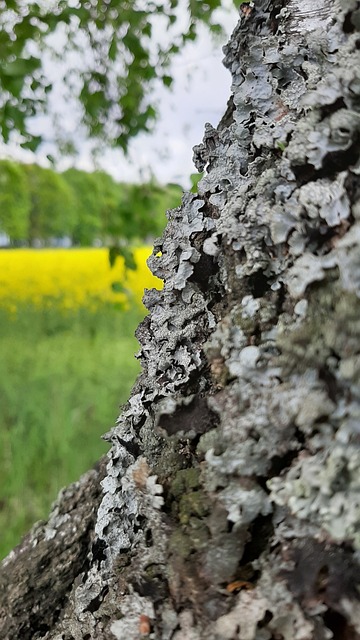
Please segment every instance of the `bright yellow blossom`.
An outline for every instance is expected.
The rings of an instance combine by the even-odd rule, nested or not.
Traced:
[[[137,267],[136,271],[125,270],[123,258],[118,257],[112,269],[109,264],[109,251],[105,248],[43,249],[17,249],[0,251],[0,306],[14,312],[22,304],[32,304],[37,307],[58,306],[64,310],[74,310],[82,307],[94,309],[104,303],[115,302],[126,303],[128,297],[126,293],[113,290],[112,283],[118,283],[131,293],[134,300],[140,304],[144,288],[161,288],[163,282],[152,275],[146,264],[146,260],[152,251],[149,247],[134,249],[134,256]]]

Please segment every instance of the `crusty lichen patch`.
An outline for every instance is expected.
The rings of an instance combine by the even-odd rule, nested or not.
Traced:
[[[243,16],[225,52],[225,62],[233,77],[231,114],[217,129],[207,124],[203,142],[194,149],[195,164],[204,173],[196,194],[185,195],[182,207],[169,213],[169,223],[163,238],[156,242],[150,266],[164,281],[164,292],[147,292],[145,299],[151,313],[138,330],[143,374],[111,437],[113,444],[96,531],[104,545],[103,565],[110,568],[119,556],[129,554],[130,571],[122,565],[122,575],[145,576],[147,563],[162,567],[172,600],[158,603],[152,628],[153,638],[238,638],[249,640],[331,638],[333,619],[345,628],[359,629],[357,594],[348,592],[335,603],[314,576],[310,598],[299,601],[291,560],[297,556],[299,576],[307,555],[296,551],[297,539],[308,539],[307,550],[317,541],[330,575],[338,569],[336,545],[347,543],[352,550],[359,546],[359,346],[360,243],[358,189],[360,61],[355,28],[349,29],[355,7],[317,1],[316,20],[310,21],[303,3],[260,0]],[[155,478],[139,490],[132,471],[140,451],[147,461],[150,479],[154,468],[165,490],[161,494]],[[253,581],[253,590],[226,591],[227,584],[246,577]],[[131,626],[124,622],[128,638],[136,638]],[[334,545],[334,553],[327,553],[325,545]]]

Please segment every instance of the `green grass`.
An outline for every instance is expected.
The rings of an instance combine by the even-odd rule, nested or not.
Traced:
[[[0,312],[0,558],[6,555],[35,521],[46,517],[59,489],[76,479],[96,462],[99,457],[109,449],[100,436],[114,425],[121,404],[127,400],[129,392],[139,370],[139,365],[133,356],[139,347],[133,335],[141,315],[138,311],[121,312],[109,307],[95,313],[82,311],[75,315],[66,317],[51,310],[39,311],[29,308],[23,309],[16,319],[9,318],[7,314]]]

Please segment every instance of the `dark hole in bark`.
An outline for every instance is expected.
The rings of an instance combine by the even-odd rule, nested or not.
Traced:
[[[136,523],[134,523],[133,529],[134,533],[137,533],[139,531],[144,530],[144,525],[146,521],[146,518],[143,516],[139,515],[138,514]]]
[[[149,547],[153,546],[153,538],[151,529],[150,528],[146,530],[145,534],[145,538],[146,546]]]
[[[224,309],[226,302],[226,295],[225,291],[221,289],[222,290],[214,291],[212,295],[211,300],[208,305],[208,309],[212,311],[212,312],[218,320],[222,317],[221,311]]]
[[[135,458],[139,457],[140,453],[140,448],[138,444],[136,442],[132,441],[126,441],[122,438],[118,438],[118,442]]]
[[[106,585],[101,591],[99,595],[91,601],[85,610],[91,613],[93,613],[99,609],[102,602],[109,590],[109,587]]]
[[[228,533],[232,533],[230,532],[232,531],[234,527],[234,523],[232,521],[228,520],[227,519],[227,523],[226,528]]]
[[[105,560],[106,556],[104,552],[106,545],[105,541],[100,539],[98,539],[93,543],[92,548],[92,552],[94,560],[100,563],[100,562]]]
[[[260,515],[254,520],[249,529],[250,540],[245,546],[243,555],[241,559],[241,566],[245,565],[257,559],[266,548],[269,540],[273,533],[272,515],[265,516]]]
[[[45,634],[49,631],[51,627],[44,623],[39,625],[37,624],[33,626],[31,624],[31,630],[30,628],[31,635],[25,635],[20,637],[25,638],[33,638],[32,634],[36,632],[39,638],[40,637],[45,636]]]
[[[146,421],[146,417],[145,416],[141,416],[141,417],[137,423],[136,422],[136,427],[138,431],[142,426],[143,426]]]
[[[332,238],[336,235],[336,228],[329,228],[325,225],[321,225],[316,228],[312,228],[306,220],[305,225],[306,232],[308,235],[309,241],[309,245],[315,245],[313,249],[317,250],[320,246],[324,254],[331,250],[331,242]]]
[[[346,14],[343,24],[343,29],[344,33],[349,34],[353,33],[355,31],[355,27],[352,21],[352,17],[353,13],[354,12],[350,11]]]
[[[267,626],[269,622],[273,619],[273,614],[268,610],[266,610],[263,618],[258,624],[258,628],[263,628]]]
[[[269,287],[268,279],[261,270],[247,277],[247,284],[249,291],[253,296],[255,298],[259,298],[263,296],[268,291]]]
[[[355,138],[355,140],[349,149],[342,150],[335,152],[330,152],[324,157],[323,162],[323,167],[324,175],[331,177],[336,173],[344,170],[356,164],[359,156],[359,140]]]
[[[337,397],[338,391],[338,387],[337,380],[335,376],[329,369],[329,368],[324,365],[319,370],[319,379],[326,383],[327,391],[330,399],[335,402]],[[338,355],[337,358],[339,360]]]
[[[198,210],[204,213],[204,216],[213,219],[218,219],[220,215],[219,208],[210,202],[206,195],[204,197],[205,201],[203,206]],[[215,188],[214,193],[221,193],[223,190],[223,184],[221,187],[218,183]],[[227,187],[231,183],[226,178],[224,179],[227,183]],[[196,238],[199,234],[194,234]]]
[[[283,6],[283,4],[282,0],[275,0],[271,5],[271,10],[269,16],[269,28],[273,35],[277,33],[279,26],[279,15],[280,11]]]
[[[346,108],[346,105],[343,98],[339,96],[333,103],[322,106],[320,110],[321,116],[321,120],[322,120],[332,114],[341,109]]]
[[[306,81],[308,80],[308,74],[302,67],[298,67],[297,71],[300,76]],[[304,58],[305,60],[305,57]]]
[[[261,344],[261,338],[262,334],[261,331],[261,327],[262,326],[257,323],[254,327],[252,331],[251,339],[250,344],[257,345]],[[232,379],[229,375],[229,380],[235,379],[236,377],[235,375]],[[253,438],[256,439],[256,436]]]
[[[197,283],[203,291],[207,291],[210,276],[215,274],[217,270],[217,264],[212,257],[202,252],[199,261],[193,265],[194,269],[192,274],[189,278],[189,281]]]
[[[277,455],[271,458],[271,466],[266,479],[264,479],[265,489],[266,485],[266,481],[270,478],[280,475],[284,469],[290,468],[292,462],[298,455],[298,450],[290,450],[286,454],[281,456]],[[304,441],[304,436],[296,429],[296,436],[293,437],[299,440]]]
[[[286,291],[285,287],[283,283],[281,283],[280,287],[277,292],[276,303],[276,314],[278,318],[283,311],[283,309],[286,299]]]
[[[319,568],[318,574],[316,580],[316,586],[317,592],[320,596],[320,594],[325,594],[327,585],[328,584],[329,574],[329,569],[327,565],[325,564]]]
[[[352,205],[360,199],[360,177],[350,171],[345,179],[344,185],[351,203]]]
[[[173,414],[162,414],[159,418],[159,426],[165,430],[168,435],[173,435],[180,431],[186,432],[193,431],[198,434],[202,434],[217,425],[219,421],[218,416],[208,408],[206,399],[196,395],[193,400],[188,404],[183,404],[178,406]]]
[[[331,609],[326,611],[323,617],[325,626],[332,631],[333,635],[333,640],[357,640],[359,636],[352,627],[349,627],[345,618],[339,613]]]
[[[155,603],[159,602],[163,602],[168,596],[169,592],[167,580],[163,576],[159,571],[158,573],[154,573],[151,577],[144,576],[139,580],[132,583],[134,589],[140,596],[144,597],[148,597]],[[147,571],[152,570],[152,565],[145,570]]]
[[[295,176],[298,186],[301,186],[312,180],[316,180],[316,174],[317,172],[312,164],[308,163],[303,165],[294,165],[291,167]]]
[[[343,171],[355,165],[359,156],[359,141],[357,137],[348,149],[327,153],[323,159],[322,168],[318,170],[310,163],[302,165],[293,165],[292,167],[298,186],[302,186],[308,182],[317,180],[325,177],[332,178],[339,172]]]

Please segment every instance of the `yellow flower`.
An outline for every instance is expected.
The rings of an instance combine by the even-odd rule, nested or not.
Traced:
[[[83,307],[94,309],[105,303],[127,303],[128,298],[126,291],[130,291],[135,302],[140,305],[144,288],[162,288],[162,281],[152,275],[146,264],[146,260],[152,251],[149,247],[134,249],[134,256],[137,267],[136,271],[125,270],[123,258],[118,257],[112,269],[109,264],[109,251],[105,248],[43,249],[19,249],[0,251],[0,306],[12,312],[25,303],[40,307],[57,306],[65,311],[74,310]]]

